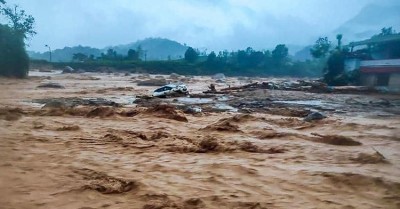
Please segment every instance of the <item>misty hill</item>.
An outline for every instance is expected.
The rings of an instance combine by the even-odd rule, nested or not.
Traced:
[[[343,34],[346,42],[361,40],[369,38],[373,35],[380,33],[380,29],[384,27],[392,27],[396,30],[400,30],[400,4],[394,5],[385,5],[371,4],[366,6],[356,15],[333,32],[336,34]]]
[[[311,54],[310,49],[312,48],[311,44],[310,46],[305,47],[302,49],[296,52],[293,58],[294,60],[301,61],[312,60],[313,58]]]
[[[77,46],[73,47],[65,47],[62,49],[57,49],[53,51],[52,52],[52,61],[55,62],[67,62],[72,61],[73,54],[78,53],[82,53],[88,55],[88,56],[93,55],[96,57],[100,56],[100,55],[103,51],[99,49],[85,46]],[[50,54],[49,56],[49,52],[45,52],[43,53],[28,51],[28,54],[31,59],[45,60],[49,60]]]
[[[129,44],[107,47],[103,49],[99,49],[90,47],[79,46],[71,47],[66,47],[62,49],[57,49],[52,52],[52,61],[57,62],[68,62],[72,60],[73,54],[78,53],[82,53],[88,56],[93,55],[98,58],[101,54],[101,53],[105,53],[110,48],[114,49],[118,54],[127,55],[128,50],[132,49],[136,50],[140,45],[141,49],[146,52],[147,56],[147,60],[160,60],[175,59],[179,59],[183,57],[185,52],[188,47],[181,44],[177,42],[168,39],[158,38],[149,38]],[[49,60],[49,52],[39,53],[30,51],[28,53],[31,59],[38,59]]]
[[[160,38],[149,38],[142,40],[129,44],[124,45],[120,45],[113,47],[107,47],[114,49],[119,54],[127,54],[128,50],[132,49],[136,50],[140,46],[142,50],[146,51],[147,56],[147,60],[161,60],[174,59],[178,59],[183,58],[184,54],[188,47],[181,44],[177,42],[168,39]]]

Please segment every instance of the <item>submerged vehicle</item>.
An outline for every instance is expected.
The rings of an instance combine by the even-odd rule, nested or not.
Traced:
[[[153,96],[156,97],[163,97],[179,95],[187,95],[188,93],[188,91],[186,85],[182,84],[177,85],[173,84],[169,84],[164,86],[163,86],[155,90],[154,89]]]

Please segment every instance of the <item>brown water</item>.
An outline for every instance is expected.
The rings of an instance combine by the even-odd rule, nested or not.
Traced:
[[[138,87],[130,77],[103,74],[71,75],[51,75],[51,81],[65,85],[65,89],[36,89],[44,78],[31,78],[27,80],[0,79],[0,160],[0,208],[246,208],[400,208],[400,117],[395,114],[388,117],[372,117],[363,111],[355,112],[351,115],[328,113],[328,118],[315,123],[306,123],[300,118],[255,112],[249,115],[234,117],[242,114],[233,112],[205,113],[198,115],[184,115],[189,122],[182,122],[160,117],[160,113],[144,112],[132,117],[117,115],[89,118],[84,116],[35,114],[39,107],[28,105],[26,101],[43,98],[76,97],[101,97],[108,98],[122,96],[128,97],[145,94],[150,95],[153,87]],[[297,92],[287,93],[267,90],[268,97],[283,100],[306,100],[311,97],[328,100],[332,95],[320,95]],[[363,144],[356,146],[339,146],[326,143],[312,133],[323,135],[337,135],[349,137]],[[207,77],[196,77],[187,83],[191,92],[201,92],[213,81]],[[217,88],[240,83],[236,78],[228,78],[227,84],[218,84]],[[16,114],[8,108],[19,107],[22,112],[18,117],[11,117]],[[364,95],[359,97],[373,100],[377,97]],[[101,80],[86,80],[88,76],[95,76]],[[347,99],[348,95],[334,95],[338,98]],[[117,112],[133,108],[116,108]]]

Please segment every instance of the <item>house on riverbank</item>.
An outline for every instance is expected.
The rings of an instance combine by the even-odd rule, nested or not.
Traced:
[[[347,72],[359,69],[361,78],[361,84],[365,86],[376,87],[385,87],[396,90],[400,90],[400,34],[391,34],[393,35],[377,36],[370,39],[362,41],[350,43],[347,47],[349,47],[350,51],[346,57],[345,64],[345,69]]]

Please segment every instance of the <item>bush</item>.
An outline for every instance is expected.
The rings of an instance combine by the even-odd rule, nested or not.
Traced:
[[[29,58],[25,50],[24,38],[24,34],[18,32],[6,25],[0,25],[0,76],[23,78],[27,76],[29,68]]]

